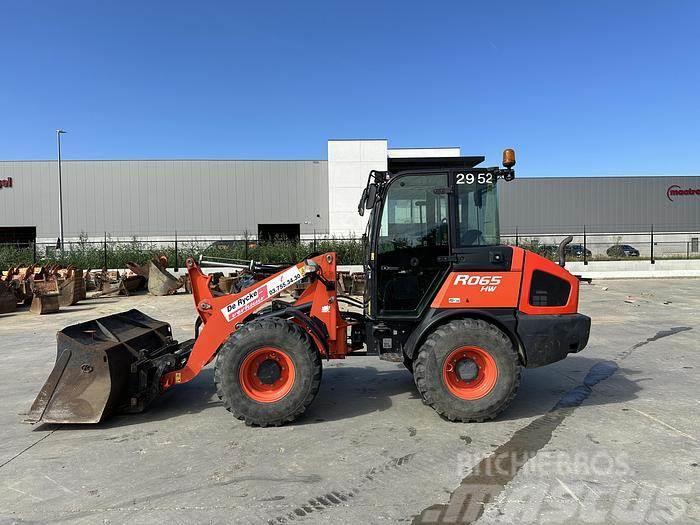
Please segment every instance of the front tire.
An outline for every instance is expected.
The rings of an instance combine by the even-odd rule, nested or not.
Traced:
[[[215,381],[218,395],[227,409],[236,417],[249,425],[262,426],[278,426],[294,420],[302,414],[314,399],[319,389],[322,369],[319,354],[308,335],[301,327],[283,319],[272,318],[252,322],[245,325],[231,335],[219,351],[215,369]]]
[[[414,371],[413,368],[413,362],[408,356],[404,354],[403,357],[403,364],[408,371],[409,371],[412,375]]]
[[[510,339],[500,330],[486,321],[473,319],[459,319],[438,327],[427,339],[420,349],[414,361],[414,379],[423,400],[445,418],[452,421],[477,422],[493,419],[507,407],[515,396],[520,383],[520,365],[516,351]]]

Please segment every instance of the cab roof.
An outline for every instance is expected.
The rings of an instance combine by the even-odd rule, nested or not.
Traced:
[[[459,157],[425,157],[403,158],[388,158],[388,172],[395,173],[402,171],[425,169],[433,170],[434,169],[469,169],[476,166],[485,160],[485,156],[461,156]]]

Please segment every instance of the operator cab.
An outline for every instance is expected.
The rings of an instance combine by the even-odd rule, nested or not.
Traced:
[[[515,174],[512,168],[515,163],[513,150],[505,150],[504,167],[478,168],[484,157],[413,158],[389,159],[388,172],[371,171],[357,211],[362,215],[365,209],[371,210],[366,232],[366,268],[365,316],[373,320],[416,322],[429,305],[452,263],[477,265],[481,269],[502,270],[508,261],[510,250],[500,246],[497,191],[498,179],[512,180]]]

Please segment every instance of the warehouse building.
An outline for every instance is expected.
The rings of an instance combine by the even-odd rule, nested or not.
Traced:
[[[81,237],[127,239],[135,236],[152,240],[218,238],[237,238],[245,235],[265,237],[284,235],[292,238],[317,236],[360,237],[367,219],[357,215],[357,203],[370,170],[395,169],[405,158],[461,156],[460,148],[390,148],[387,140],[329,140],[327,160],[63,160],[62,165],[62,189],[65,240]],[[700,225],[700,177],[562,177],[540,178],[519,175],[516,181],[499,183],[501,233],[507,236],[557,235],[583,232],[608,236],[604,243],[620,234],[645,233],[652,227],[659,233],[677,233],[677,242],[696,242]],[[26,241],[53,242],[59,237],[58,178],[57,161],[0,161],[0,242]]]

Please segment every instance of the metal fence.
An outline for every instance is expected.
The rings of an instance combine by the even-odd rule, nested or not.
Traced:
[[[653,262],[658,259],[700,259],[700,232],[654,232],[651,228],[646,232],[612,234],[588,233],[585,229],[554,235],[524,235],[514,234],[501,236],[501,241],[505,244],[520,246],[555,259],[557,244],[569,234],[574,238],[567,250],[567,258],[587,262],[591,260],[612,260],[643,259]]]
[[[155,256],[167,256],[169,267],[182,268],[187,257],[211,256],[276,263],[295,262],[314,252],[336,251],[342,264],[362,264],[363,255],[363,240],[359,238],[318,237],[299,241],[279,240],[261,240],[254,236],[231,239],[212,238],[180,239],[155,239],[134,237],[130,240],[114,240],[107,236],[99,240],[82,239],[65,243],[62,250],[56,243],[0,243],[0,270],[19,265],[55,263],[66,265],[72,264],[82,268],[124,268],[127,261],[142,263]],[[658,259],[700,259],[700,233],[657,233],[653,231],[618,234],[587,233],[585,229],[568,233],[574,237],[566,252],[568,260],[610,260],[645,259],[652,262]],[[555,260],[557,244],[569,234],[521,235],[517,233],[501,235],[501,243],[523,247]]]

